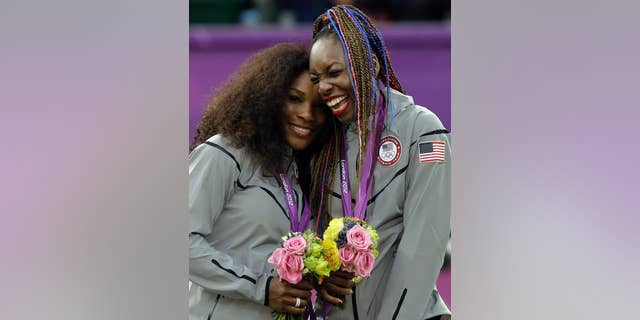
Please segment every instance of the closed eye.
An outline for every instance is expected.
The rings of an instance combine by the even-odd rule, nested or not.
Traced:
[[[335,70],[331,71],[327,74],[331,77],[336,77],[340,75],[342,71],[343,70]]]

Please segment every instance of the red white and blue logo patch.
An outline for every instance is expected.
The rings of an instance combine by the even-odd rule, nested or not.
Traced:
[[[399,160],[401,153],[401,145],[397,138],[393,136],[388,136],[383,138],[380,142],[380,146],[377,161],[385,166],[390,166],[395,164]]]
[[[435,141],[431,142],[427,142],[419,143],[419,162],[422,163],[441,162],[445,162],[445,149],[446,143],[443,141]]]

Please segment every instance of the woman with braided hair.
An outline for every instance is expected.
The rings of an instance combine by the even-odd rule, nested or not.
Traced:
[[[319,290],[320,296],[329,303],[345,306],[331,308],[328,319],[449,319],[450,312],[439,295],[435,283],[442,265],[450,229],[450,156],[449,133],[435,114],[421,106],[414,104],[413,98],[405,93],[392,68],[390,58],[381,35],[367,16],[353,6],[334,6],[317,18],[314,24],[313,39],[310,55],[310,73],[311,79],[327,106],[339,121],[334,127],[334,134],[322,150],[312,167],[312,176],[319,177],[311,186],[311,203],[318,217],[319,230],[324,229],[331,217],[352,216],[364,219],[379,232],[379,254],[370,277],[355,285],[351,279],[353,275],[345,272],[334,272]]]

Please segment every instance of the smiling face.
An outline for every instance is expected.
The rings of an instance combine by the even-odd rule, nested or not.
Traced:
[[[283,117],[282,119],[285,139],[292,148],[297,151],[303,150],[308,147],[320,131],[326,119],[326,117],[322,109],[324,106],[317,91],[313,86],[309,78],[309,73],[305,71],[296,78],[291,84],[283,109]]]
[[[323,100],[340,122],[347,123],[354,120],[355,110],[355,102],[353,90],[342,46],[336,35],[330,35],[318,39],[313,45],[310,52],[310,72],[311,80],[315,86]]]

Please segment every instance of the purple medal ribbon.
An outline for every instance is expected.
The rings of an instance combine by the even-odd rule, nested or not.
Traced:
[[[367,144],[365,159],[363,165],[364,166],[360,180],[358,196],[356,202],[355,211],[352,207],[351,200],[351,190],[348,172],[348,160],[346,134],[346,129],[343,129],[343,138],[341,151],[340,172],[343,210],[345,217],[355,217],[359,219],[364,220],[366,213],[366,208],[369,194],[370,194],[375,164],[373,157],[374,148],[377,148],[381,138],[386,112],[386,106],[383,101],[382,97],[379,98],[376,113],[376,132],[370,131],[370,138]]]
[[[375,167],[375,161],[373,161],[373,145],[377,150],[381,138],[386,112],[386,104],[384,103],[383,96],[380,96],[376,112],[376,132],[370,131],[370,139],[367,145],[363,173],[360,179],[358,198],[356,202],[355,212],[353,211],[351,201],[351,193],[350,182],[348,174],[348,159],[346,135],[346,129],[343,129],[343,138],[341,151],[340,172],[343,210],[345,217],[355,217],[364,220],[366,213],[366,207],[373,179],[373,171]],[[322,308],[323,318],[327,318],[328,313],[332,306],[331,303],[324,301]]]
[[[291,229],[292,232],[303,232],[307,229],[311,215],[311,211],[307,200],[303,194],[304,205],[302,215],[299,220],[298,215],[298,211],[291,188],[291,184],[288,176],[280,171],[279,176],[282,183],[282,188],[285,196],[285,200],[289,213],[289,217]],[[309,301],[305,310],[303,319],[316,320],[316,315],[312,307],[311,301]]]
[[[346,141],[343,140],[341,153],[340,168],[341,185],[342,199],[342,204],[343,208],[344,216],[351,217],[353,216],[353,212],[351,200],[350,186],[350,182],[348,174],[348,169],[347,148]],[[346,129],[343,129],[343,139],[346,134]],[[346,198],[349,201],[345,201]]]
[[[282,183],[282,188],[285,196],[285,200],[289,213],[289,218],[292,232],[303,232],[307,229],[311,215],[311,211],[307,200],[303,194],[304,204],[302,215],[299,219],[298,214],[298,209],[294,199],[293,193],[291,189],[291,185],[288,176],[280,171],[279,175]]]

